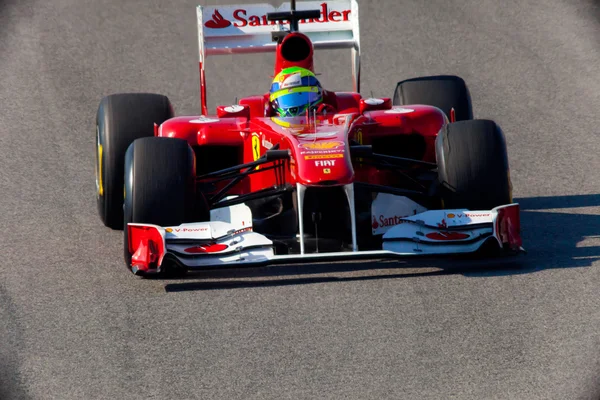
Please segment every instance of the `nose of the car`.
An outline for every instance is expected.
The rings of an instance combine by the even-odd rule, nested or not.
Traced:
[[[344,185],[352,182],[354,178],[354,172],[350,158],[344,142],[335,142],[342,144],[337,147],[333,147],[334,142],[313,142],[310,146],[297,148],[296,154],[297,182],[307,185]],[[323,146],[332,146],[331,148],[318,147],[319,143]]]

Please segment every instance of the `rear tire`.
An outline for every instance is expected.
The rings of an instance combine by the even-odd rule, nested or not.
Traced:
[[[128,149],[125,158],[125,173],[124,227],[130,222],[154,224],[161,226],[177,226],[183,223],[192,221],[198,213],[198,206],[195,201],[195,156],[192,149],[184,139],[150,137],[135,140]],[[127,267],[131,269],[131,255],[128,246],[128,231],[124,228],[124,254]]]
[[[139,138],[154,136],[154,123],[161,125],[165,120],[173,117],[173,110],[168,98],[157,94],[131,93],[127,94],[116,94],[105,97],[100,103],[97,114],[96,145],[96,165],[97,205],[101,219],[105,225],[113,229],[123,229],[123,196],[124,174],[124,161],[126,150],[133,141]]]
[[[430,105],[441,109],[450,120],[451,111],[454,107],[456,121],[470,120],[473,119],[473,113],[470,93],[464,80],[457,76],[431,76],[427,77],[420,77],[402,81],[398,83],[394,94],[393,105]]]
[[[472,120],[453,123],[449,124],[442,129],[436,140],[436,156],[438,167],[438,179],[445,208],[466,208],[472,210],[488,210],[501,205],[512,203],[512,197],[507,153],[505,140],[503,132],[495,122],[487,120]]]

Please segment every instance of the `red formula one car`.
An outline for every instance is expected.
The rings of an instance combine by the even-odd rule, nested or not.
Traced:
[[[276,9],[269,5],[206,7],[197,8],[200,51],[201,116],[175,116],[168,98],[153,94],[115,94],[102,99],[97,114],[97,203],[104,225],[124,231],[124,250],[127,266],[136,274],[145,275],[173,269],[194,269],[364,257],[369,258],[470,253],[494,247],[500,254],[521,252],[519,208],[512,200],[505,140],[499,125],[489,120],[474,120],[469,92],[463,80],[454,76],[423,77],[399,82],[392,98],[363,98],[359,92],[360,49],[358,7],[356,0],[303,2],[303,10],[297,10],[295,0]],[[208,115],[204,63],[206,55],[266,52],[275,52],[274,78],[268,93],[240,99],[238,104],[217,107],[216,115]],[[317,79],[313,63],[313,49],[351,48],[354,88],[352,92],[327,91]]]

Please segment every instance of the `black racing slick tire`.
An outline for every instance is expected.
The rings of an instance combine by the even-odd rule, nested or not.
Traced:
[[[436,156],[438,167],[438,178],[441,197],[443,201],[444,208],[466,208],[472,210],[489,210],[498,206],[512,203],[512,193],[505,137],[501,129],[495,122],[488,120],[473,120],[457,122],[449,124],[443,128],[436,139]]]
[[[150,137],[135,140],[128,149],[125,158],[125,167],[124,232],[124,252],[126,265],[131,269],[131,255],[128,247],[128,231],[126,227],[128,223],[144,223],[162,226],[176,226],[194,219],[195,213],[195,156],[192,149],[184,139]]]
[[[115,94],[104,97],[100,103],[97,113],[96,138],[96,171],[97,205],[99,214],[103,223],[113,229],[123,229],[123,196],[124,174],[124,161],[126,150],[133,141],[139,138],[154,136],[154,123],[160,125],[166,120],[173,117],[173,109],[167,97],[156,94],[135,93]]]
[[[441,75],[415,78],[399,82],[396,87],[393,99],[393,105],[430,105],[441,109],[450,120],[451,116],[451,110],[454,109],[455,117],[456,121],[470,120],[474,118],[470,93],[464,80],[457,76],[451,76]]]

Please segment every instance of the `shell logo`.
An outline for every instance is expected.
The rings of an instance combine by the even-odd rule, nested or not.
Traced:
[[[337,148],[345,146],[344,145],[344,143],[340,141],[332,141],[328,142],[321,142],[303,143],[298,146],[305,149],[316,150],[328,150]]]

